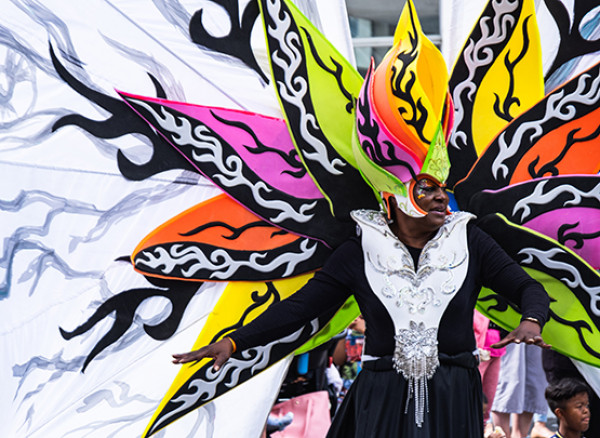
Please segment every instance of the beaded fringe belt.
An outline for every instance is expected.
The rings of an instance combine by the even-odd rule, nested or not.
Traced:
[[[410,321],[408,329],[401,329],[395,337],[396,343],[393,359],[394,369],[408,381],[408,390],[405,413],[407,413],[411,398],[414,398],[415,406],[415,420],[417,427],[421,427],[424,420],[424,414],[428,409],[428,395],[427,380],[433,377],[439,365],[437,342],[437,328],[426,328],[423,322],[418,323]]]

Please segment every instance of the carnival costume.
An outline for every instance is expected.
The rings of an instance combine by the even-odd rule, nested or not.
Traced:
[[[194,348],[229,335],[236,351],[217,373],[206,360],[183,368],[152,419],[146,433],[150,435],[295,351],[304,352],[337,334],[362,311],[368,327],[365,354],[379,359],[365,361],[365,369],[383,367],[402,389],[390,403],[395,424],[380,420],[382,432],[407,436],[482,436],[480,385],[476,380],[472,312],[479,295],[478,309],[507,329],[516,327],[523,316],[546,322],[547,298],[538,284],[524,275],[514,260],[555,292],[553,299],[567,302],[577,287],[585,288],[594,275],[569,252],[557,249],[555,244],[488,211],[494,207],[483,188],[499,186],[484,171],[485,159],[495,161],[486,165],[507,179],[514,169],[499,161],[510,141],[510,153],[524,157],[521,125],[530,126],[546,116],[544,105],[554,105],[578,88],[568,83],[506,128],[512,137],[493,137],[495,126],[505,126],[507,113],[490,123],[480,121],[471,98],[474,93],[493,97],[496,89],[478,89],[475,81],[494,76],[502,54],[523,50],[519,65],[533,81],[503,82],[509,93],[519,90],[521,112],[544,96],[538,55],[539,41],[529,29],[533,3],[529,0],[518,6],[488,4],[473,37],[497,51],[494,59],[471,60],[473,47],[466,46],[448,84],[447,68],[439,51],[423,34],[412,3],[408,1],[395,32],[394,45],[377,69],[372,65],[363,81],[290,2],[260,2],[272,72],[285,122],[239,111],[186,105],[121,93],[126,102],[154,126],[190,163],[256,216],[251,216],[232,200],[216,198],[174,219],[142,241],[132,256],[136,269],[145,274],[197,280],[265,281],[266,290],[231,286],[230,303],[242,302],[241,293],[251,296],[239,310],[239,323],[203,333]],[[414,185],[424,179],[442,187],[447,180],[461,208],[482,215],[476,228],[469,224],[469,213],[452,213],[434,240],[418,255],[395,240],[384,222],[392,196],[403,213],[416,218],[425,215],[414,199]],[[369,370],[348,396],[330,434],[365,434],[374,412],[391,413],[363,393]],[[243,248],[218,235],[171,238],[175,224],[203,216],[197,230],[210,229],[217,217],[230,223],[245,215],[233,228],[256,232]],[[583,333],[572,343],[557,324],[569,324],[567,319],[552,319],[544,339],[575,357],[593,362],[587,345],[594,337]],[[485,26],[502,22],[528,30],[527,44],[513,31],[498,45]],[[588,276],[580,284],[569,283],[569,293],[555,284],[565,278],[558,266],[568,266]],[[438,389],[449,381],[466,391],[444,391],[460,397],[449,410]],[[254,309],[290,296],[265,316],[247,326]],[[492,143],[477,165],[468,151]],[[351,218],[358,223],[362,236],[360,241],[350,239]],[[252,154],[277,151],[279,158],[260,162]],[[310,275],[298,276],[322,267],[304,289],[295,293]],[[294,151],[302,161],[300,169],[292,160],[280,161]],[[562,261],[547,263],[543,254],[559,255]],[[506,254],[481,229],[501,242]],[[467,175],[464,164],[470,161],[475,170]],[[354,267],[350,276],[342,277],[346,265]],[[359,408],[362,399],[370,402],[370,410]],[[519,283],[516,288],[502,284],[506,279]],[[411,267],[407,255],[420,260]],[[283,183],[290,175],[296,178],[293,184]],[[589,321],[595,321],[593,312],[585,311]],[[358,420],[356,412],[369,412]]]
[[[446,363],[448,354],[471,361],[470,328],[454,322],[455,303],[468,296],[464,310],[471,310],[477,292],[465,289],[479,268],[483,231],[551,295],[550,311],[542,335],[545,342],[577,363],[577,368],[593,386],[600,364],[600,133],[600,10],[590,0],[455,0],[440,2],[440,34],[447,64],[421,30],[412,1],[407,2],[390,51],[378,68],[356,70],[345,0],[33,1],[3,2],[0,45],[6,60],[0,70],[0,148],[2,247],[0,267],[4,395],[0,436],[168,437],[185,435],[219,438],[259,436],[292,356],[302,354],[336,337],[360,312],[353,293],[383,316],[372,324],[365,357],[367,366],[388,371],[364,372],[333,431],[379,421],[372,396],[363,395],[371,377],[402,393],[384,402],[413,431],[429,430],[451,406],[439,397],[439,383],[454,381],[446,374],[467,368]],[[234,333],[272,305],[299,291],[335,252],[332,260],[349,258],[360,284],[342,292],[349,300],[325,310],[293,332],[252,348],[239,348],[217,372],[209,359],[177,366],[170,363],[169,354],[198,349]],[[447,267],[425,278],[425,267],[442,264],[434,248],[427,248],[416,270],[409,270],[404,248],[391,249],[392,236],[384,238],[387,202],[398,204],[407,215],[419,216],[410,184],[447,184],[455,234],[435,241],[452,248]],[[475,306],[506,331],[516,328],[526,306],[483,287]],[[348,420],[362,399],[369,400],[368,419]],[[417,352],[402,337],[422,330],[427,334]],[[349,277],[324,269],[310,289],[328,275],[336,280]],[[476,214],[476,220],[463,222],[458,211]],[[356,216],[363,234],[355,238]],[[405,248],[418,260],[417,249]]]
[[[543,338],[561,351],[594,365],[600,365],[600,319],[596,313],[600,278],[586,262],[557,241],[572,226],[548,215],[576,206],[574,215],[597,207],[598,159],[592,159],[579,148],[593,141],[600,102],[598,64],[545,96],[533,0],[489,2],[449,78],[442,55],[423,33],[410,0],[401,15],[392,47],[379,67],[372,65],[364,79],[289,0],[260,0],[246,5],[243,27],[232,33],[244,40],[230,50],[265,83],[271,81],[279,98],[281,117],[119,92],[126,105],[150,125],[142,131],[159,138],[179,160],[155,160],[159,169],[179,166],[205,176],[224,192],[176,216],[148,234],[132,252],[130,260],[137,272],[157,283],[183,282],[189,301],[195,292],[190,282],[229,282],[193,347],[197,348],[228,336],[237,350],[217,373],[208,360],[183,366],[153,415],[143,436],[151,435],[292,354],[305,352],[336,335],[362,311],[368,324],[364,368],[333,425],[330,436],[481,437],[481,410],[471,315],[479,295],[478,308],[505,329],[514,329],[523,316],[546,322],[547,298],[539,284],[523,273],[519,265],[552,292],[553,308]],[[414,184],[426,180],[455,191],[454,212],[423,250],[406,247],[393,236],[386,221],[392,197],[404,213],[415,218],[425,215],[414,200]],[[250,45],[250,30],[256,18],[264,28],[270,75],[264,74]],[[104,317],[108,301],[81,327],[61,333],[66,340],[83,333]],[[590,238],[573,245],[597,268],[599,253]],[[121,335],[103,338],[84,360],[83,369]],[[57,73],[72,85],[77,82],[50,48]],[[196,37],[208,47],[216,42],[198,19]],[[119,165],[132,172],[139,168],[120,153]],[[248,325],[249,321],[275,302],[273,310]],[[559,162],[574,153],[577,166]],[[231,15],[240,18],[236,1],[232,3]],[[183,302],[176,313],[180,319],[187,304]],[[468,211],[481,218],[475,227]],[[145,293],[166,296],[164,289]],[[361,236],[351,238],[357,223]],[[128,327],[123,323],[118,328],[123,335]]]
[[[492,239],[476,227],[468,224],[472,216],[465,213],[451,214],[436,235],[422,251],[406,247],[391,232],[383,215],[373,211],[358,211],[353,214],[361,229],[361,236],[345,243],[331,256],[325,265],[305,287],[288,299],[274,306],[274,311],[258,318],[254,323],[231,334],[238,348],[243,349],[268,342],[313,319],[321,310],[341,305],[350,294],[354,294],[367,324],[362,371],[350,390],[328,436],[479,437],[483,435],[479,376],[472,327],[472,311],[482,284],[493,289],[512,301],[520,303],[525,315],[545,322],[547,295],[539,284],[526,275],[498,246]]]

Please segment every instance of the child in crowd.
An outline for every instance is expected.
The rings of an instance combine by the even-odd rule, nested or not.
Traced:
[[[583,432],[588,430],[590,418],[589,401],[589,389],[583,381],[573,378],[564,378],[557,383],[549,386],[546,390],[545,395],[551,409],[559,420],[559,431],[551,438],[583,438]]]

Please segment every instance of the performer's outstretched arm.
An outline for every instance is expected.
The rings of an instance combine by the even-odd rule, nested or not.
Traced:
[[[215,343],[211,344],[190,352],[179,354],[173,354],[173,363],[180,364],[189,362],[198,361],[204,358],[212,358],[216,360],[212,368],[216,371],[228,360],[235,351],[235,346],[231,338],[225,336],[225,338]]]

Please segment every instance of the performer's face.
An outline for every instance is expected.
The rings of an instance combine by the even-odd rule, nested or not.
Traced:
[[[426,213],[425,219],[432,225],[439,227],[443,225],[445,218],[448,213],[448,208],[449,198],[446,192],[446,186],[441,184],[433,179],[421,176],[413,187],[413,198],[418,206]]]

